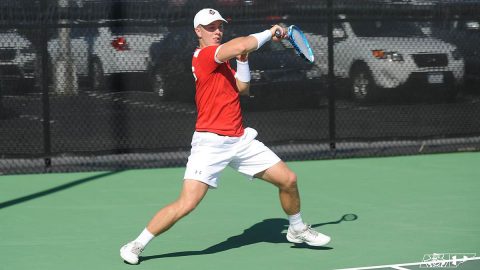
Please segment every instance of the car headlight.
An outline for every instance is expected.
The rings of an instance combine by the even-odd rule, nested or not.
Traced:
[[[476,21],[468,21],[465,23],[465,27],[469,30],[479,30],[480,28],[480,22]]]
[[[456,60],[461,60],[463,58],[461,53],[458,49],[454,49],[451,54],[452,54],[453,59]]]
[[[397,52],[381,50],[372,50],[372,54],[375,58],[380,59],[391,61],[404,61],[402,54],[401,54]]]

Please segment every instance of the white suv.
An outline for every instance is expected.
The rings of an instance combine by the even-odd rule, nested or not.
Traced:
[[[152,43],[163,39],[165,30],[161,27],[155,26],[108,26],[96,28],[72,28],[70,32],[71,56],[75,68],[75,72],[79,80],[86,81],[91,89],[101,91],[109,87],[106,84],[107,80],[115,75],[130,76],[144,76],[148,78],[147,71],[149,62],[149,48]],[[48,45],[50,58],[51,63],[54,65],[61,56],[61,51],[62,45],[58,37],[49,41]]]
[[[374,99],[381,90],[409,86],[416,91],[433,90],[437,96],[450,100],[456,96],[464,75],[464,60],[456,47],[439,39],[425,36],[415,23],[407,21],[385,20],[381,21],[343,21],[336,24],[334,28],[334,71],[336,78],[347,79],[349,91],[352,97],[359,101]],[[344,15],[339,19],[346,19]],[[320,61],[328,62],[324,59]]]

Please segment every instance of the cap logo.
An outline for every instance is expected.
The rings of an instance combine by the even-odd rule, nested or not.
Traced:
[[[209,14],[214,15],[215,13],[215,11],[211,9],[209,10]]]

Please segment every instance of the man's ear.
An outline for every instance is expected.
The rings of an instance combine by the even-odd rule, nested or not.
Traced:
[[[201,32],[200,27],[196,27],[195,29],[194,27],[194,31],[196,34],[198,39],[201,39]]]

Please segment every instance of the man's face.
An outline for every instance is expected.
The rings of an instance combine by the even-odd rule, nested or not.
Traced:
[[[201,25],[194,29],[200,39],[200,47],[205,47],[213,45],[217,45],[220,44],[223,36],[223,22],[219,20],[211,23],[207,25]]]

